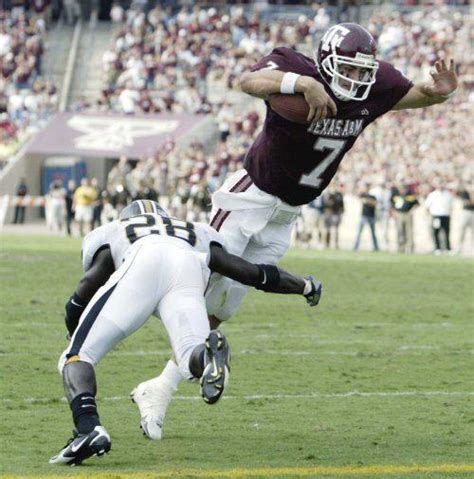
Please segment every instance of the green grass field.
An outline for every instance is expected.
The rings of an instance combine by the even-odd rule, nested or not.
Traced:
[[[112,453],[104,459],[93,458],[79,468],[52,467],[47,461],[71,435],[72,423],[56,368],[57,358],[66,345],[62,307],[81,276],[80,241],[64,238],[0,236],[1,414],[0,475],[35,476],[129,477],[133,478],[170,477],[418,477],[429,478],[474,477],[474,366],[473,261],[462,258],[292,250],[281,264],[299,274],[313,273],[324,282],[324,296],[319,309],[309,309],[301,298],[251,292],[237,316],[223,327],[233,347],[233,370],[227,396],[215,406],[208,406],[198,398],[198,384],[183,384],[169,410],[162,442],[147,441],[141,436],[137,411],[127,395],[137,383],[158,374],[168,359],[169,345],[163,326],[154,318],[110,354],[98,367],[100,417],[113,438]]]

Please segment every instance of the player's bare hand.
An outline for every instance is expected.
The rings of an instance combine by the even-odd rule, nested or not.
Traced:
[[[312,77],[302,76],[297,80],[296,90],[304,95],[305,99],[309,106],[309,113],[307,119],[308,122],[316,122],[329,116],[335,116],[337,113],[337,109],[336,105],[330,96],[326,92],[323,85]]]
[[[446,96],[454,92],[457,88],[458,83],[455,68],[454,59],[449,61],[449,69],[444,59],[435,62],[434,69],[430,74],[433,80],[433,84],[430,89],[433,95]]]

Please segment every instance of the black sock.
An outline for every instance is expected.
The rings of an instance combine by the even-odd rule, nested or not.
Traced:
[[[189,368],[191,373],[195,378],[199,378],[202,376],[204,369],[204,364],[205,344],[200,345],[196,346],[191,355],[189,362]]]
[[[89,434],[96,426],[100,424],[95,398],[92,393],[82,393],[77,396],[71,401],[70,406],[73,416],[74,423],[77,429],[80,434]]]

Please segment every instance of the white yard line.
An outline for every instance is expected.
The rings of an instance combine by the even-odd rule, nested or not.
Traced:
[[[470,355],[474,354],[474,349],[444,349],[439,346],[431,345],[400,345],[398,349],[386,350],[362,350],[358,351],[308,350],[251,349],[246,349],[233,352],[233,356],[243,356],[264,354],[268,355],[291,356],[349,356],[354,357],[358,356],[365,357],[371,357],[391,355],[401,356],[406,355],[418,355],[429,354],[430,352],[437,351],[441,354],[466,354]],[[115,357],[168,356],[171,354],[171,350],[165,350],[145,351],[141,350],[129,351],[113,351],[109,353],[108,357]],[[0,352],[0,357],[31,356],[31,352],[25,351],[18,351],[14,352]],[[38,355],[45,355],[53,357],[59,357],[59,352],[49,352],[41,351]]]
[[[231,395],[223,396],[222,400],[297,400],[316,399],[355,398],[378,397],[384,398],[403,397],[469,397],[474,396],[474,391],[386,391],[364,392],[356,390],[342,393],[320,393],[296,394],[270,394],[244,395],[240,396],[236,395]],[[7,398],[2,398],[0,402],[7,403],[17,402],[19,401],[29,403],[47,403],[58,400],[63,402],[67,401],[65,397],[59,398],[30,398],[15,399]],[[113,396],[109,397],[98,398],[99,401],[115,401],[130,400],[130,396]],[[195,401],[202,400],[201,396],[185,396],[179,395],[173,397],[173,400]]]
[[[398,321],[390,322],[372,322],[370,321],[358,323],[349,323],[338,321],[333,321],[330,319],[321,318],[317,321],[329,322],[332,327],[339,327],[344,328],[350,331],[354,329],[382,328],[391,327],[427,328],[432,329],[435,327],[440,328],[466,327],[466,324],[454,322],[402,322]],[[274,323],[239,324],[239,320],[235,320],[224,326],[224,329],[233,334],[253,334],[258,338],[279,338],[316,338],[320,337],[317,333],[307,334],[302,333],[298,334],[288,334],[284,332],[272,332],[266,333],[265,330],[274,330],[281,325]],[[12,326],[15,329],[19,328],[40,327],[48,327],[57,331],[58,324],[54,322],[13,322],[9,319],[4,321],[0,320],[0,324],[4,327]],[[64,329],[64,336],[67,334]]]

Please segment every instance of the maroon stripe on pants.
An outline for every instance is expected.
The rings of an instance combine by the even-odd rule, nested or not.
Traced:
[[[248,174],[246,174],[228,191],[232,192],[236,192],[243,183],[248,181],[250,178]]]
[[[214,228],[218,221],[220,216],[223,211],[223,210],[219,208],[216,213],[213,217],[211,221],[210,222],[210,226]]]
[[[228,217],[232,211],[226,211],[219,208],[210,223],[210,226],[219,231],[225,221]],[[239,180],[229,191],[234,193],[238,193],[246,191],[253,183],[253,182],[249,175],[247,174]]]
[[[230,215],[231,211],[226,211],[225,213],[215,227],[216,231],[220,232],[220,229],[225,221],[228,217]]]

